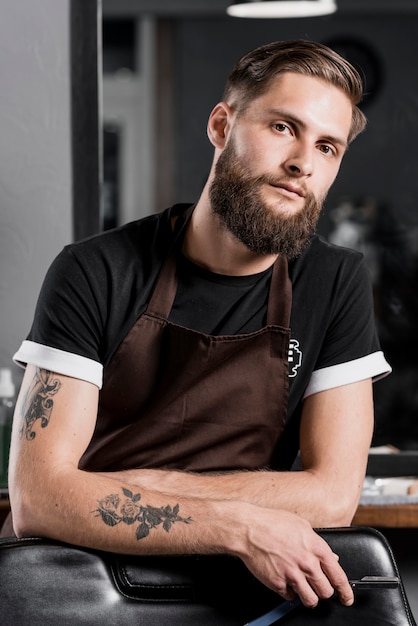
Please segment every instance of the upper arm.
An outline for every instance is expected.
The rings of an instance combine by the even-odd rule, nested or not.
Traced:
[[[35,493],[63,467],[77,468],[80,459],[91,438],[96,422],[98,398],[98,388],[93,384],[28,365],[23,380],[15,410],[9,471],[11,500],[18,494],[22,497],[31,491]]]
[[[306,398],[303,408],[300,435],[300,449],[303,469],[310,471],[327,482],[331,494],[354,514],[363,484],[366,469],[368,453],[372,437],[374,417],[373,407],[372,384],[370,378],[361,381],[314,394]]]

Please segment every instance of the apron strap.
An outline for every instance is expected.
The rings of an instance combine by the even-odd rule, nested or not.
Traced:
[[[273,268],[268,302],[267,315],[267,325],[276,325],[285,328],[290,328],[290,321],[292,301],[292,286],[288,271],[288,265],[286,256],[279,256],[274,263]]]
[[[181,247],[184,235],[185,229],[196,205],[192,205],[183,213],[179,215],[175,223],[174,230],[174,239],[168,255],[164,261],[157,279],[148,305],[146,310],[147,314],[162,318],[168,319],[169,314],[173,305],[177,289],[177,273],[176,269],[177,263],[177,255]]]

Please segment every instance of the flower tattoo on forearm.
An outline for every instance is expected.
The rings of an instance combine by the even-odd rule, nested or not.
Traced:
[[[32,440],[37,436],[33,429],[36,422],[40,421],[41,428],[45,428],[49,423],[54,403],[52,397],[57,393],[61,386],[60,381],[49,371],[36,367],[36,371],[31,386],[27,393],[23,403],[22,412],[22,419],[23,423],[19,433],[21,439],[24,435],[27,440]]]
[[[139,504],[141,497],[140,493],[135,494],[128,489],[122,488],[124,499],[116,494],[112,494],[103,499],[98,502],[98,508],[94,511],[102,520],[107,525],[112,527],[122,523],[129,525],[137,524],[136,531],[136,539],[139,540],[147,537],[152,529],[160,525],[168,533],[175,522],[181,522],[188,524],[192,522],[192,517],[184,518],[179,515],[179,506],[177,503],[173,508],[169,505],[162,507],[155,507],[148,505]]]

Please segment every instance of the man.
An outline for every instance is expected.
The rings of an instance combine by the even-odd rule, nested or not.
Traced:
[[[104,550],[133,554],[228,553],[239,557],[258,579],[285,598],[299,597],[307,607],[337,592],[343,604],[353,603],[353,594],[337,558],[311,527],[349,525],[358,504],[373,427],[372,379],[390,371],[375,337],[371,291],[361,255],[331,246],[313,235],[318,215],[350,141],[364,128],[365,120],[357,105],[361,97],[361,79],[349,64],[326,47],[306,40],[267,44],[243,57],[230,75],[223,99],[210,114],[207,134],[214,147],[213,166],[201,196],[194,207],[179,206],[64,249],[47,273],[31,332],[14,358],[27,366],[16,410],[10,468],[10,497],[16,535],[39,535]],[[299,446],[303,471],[289,472]]]

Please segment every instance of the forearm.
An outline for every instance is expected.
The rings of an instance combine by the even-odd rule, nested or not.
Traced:
[[[42,479],[42,489],[33,484],[29,489],[13,489],[11,499],[15,529],[18,536],[44,536],[74,544],[121,553],[140,554],[161,554],[235,552],[234,538],[229,531],[236,523],[241,505],[216,501],[172,496],[151,489],[141,488],[127,481],[111,479],[101,475],[74,470],[59,470],[48,480]]]
[[[214,475],[154,470],[132,470],[122,474],[133,484],[156,490],[171,496],[180,495],[186,497],[246,502],[263,507],[285,510],[296,514],[308,520],[313,527],[349,525],[351,521],[350,508],[352,509],[351,516],[355,511],[355,502],[351,507],[345,504],[343,496],[334,489],[331,481],[327,481],[313,471],[285,472],[263,471],[228,473]]]

